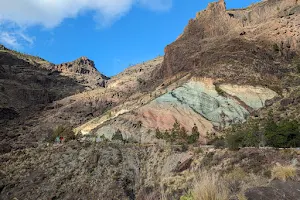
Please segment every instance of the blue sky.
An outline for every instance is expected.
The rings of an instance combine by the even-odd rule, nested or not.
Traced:
[[[41,0],[0,0],[0,42],[7,46],[30,54],[39,56],[53,63],[60,63],[74,60],[81,56],[86,56],[94,61],[98,70],[102,73],[109,76],[115,75],[131,65],[154,58],[159,55],[163,55],[164,49],[166,45],[171,43],[181,34],[189,19],[194,18],[197,12],[204,9],[211,0],[134,0],[89,0],[85,1],[81,0],[65,0],[64,4],[57,0],[43,0],[48,3],[41,4]],[[227,9],[245,7],[259,0],[227,0]],[[27,1],[26,5],[21,4]]]

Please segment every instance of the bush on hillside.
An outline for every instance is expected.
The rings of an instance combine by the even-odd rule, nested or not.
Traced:
[[[242,125],[235,125],[231,127],[233,128],[228,129],[225,139],[227,147],[232,150],[236,150],[242,147],[257,147],[266,145],[271,147],[280,148],[300,147],[300,122],[293,120],[286,119],[278,122],[274,121],[271,113],[269,117],[265,122],[261,122],[257,120],[252,120]]]
[[[191,192],[190,191],[184,195],[180,197],[180,200],[194,200],[194,198]]]
[[[300,145],[300,124],[299,122],[295,120],[291,120],[291,121],[287,119],[281,121],[277,123],[275,123],[273,119],[269,119],[266,125],[265,130],[265,135],[268,147],[269,146],[270,146],[278,148],[282,148],[299,147]]]
[[[194,126],[192,129],[192,134],[188,136],[188,137],[187,139],[189,144],[193,144],[197,142],[199,138],[200,134],[198,130],[198,128],[195,123]]]
[[[193,144],[197,142],[199,142],[198,141],[200,134],[196,125],[192,128],[192,133],[189,135],[184,127],[181,127],[177,120],[174,122],[172,130],[165,130],[165,132],[163,134],[157,127],[155,135],[157,139],[161,139],[165,140],[170,143],[175,144],[184,145],[189,144]]]
[[[297,174],[296,173],[296,169],[295,167],[291,165],[285,166],[279,165],[277,165],[273,167],[271,171],[272,175],[272,179],[276,179],[284,181],[295,178]]]
[[[217,93],[221,96],[225,96],[225,92],[221,89],[219,85],[215,85],[215,89]]]
[[[52,136],[50,140],[52,141],[50,142],[54,142],[57,136],[58,137],[62,137],[66,140],[64,141],[74,140],[76,138],[75,134],[70,126],[66,126],[60,125],[55,129],[53,131]]]
[[[280,50],[279,46],[275,43],[273,45],[273,49],[275,52],[279,52]]]
[[[113,134],[112,140],[116,140],[123,141],[123,137],[121,131],[118,129],[114,135]]]
[[[253,122],[246,124],[241,125],[241,124],[231,126],[233,127],[228,130],[228,132],[225,137],[225,141],[228,148],[232,150],[237,150],[241,147],[258,147],[260,143],[261,137],[262,139],[261,134],[259,130],[258,123],[257,121],[253,121]]]
[[[194,200],[222,200],[229,199],[229,192],[230,192],[218,175],[214,173],[202,172],[199,178],[196,182],[194,186],[193,192],[192,192]]]
[[[300,73],[300,63],[297,63],[296,68],[298,73]]]

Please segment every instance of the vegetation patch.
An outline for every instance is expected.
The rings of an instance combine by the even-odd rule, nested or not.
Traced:
[[[273,51],[275,52],[279,52],[280,50],[279,46],[275,43],[274,43],[272,47],[273,47]]]
[[[193,189],[193,194],[194,200],[225,200],[229,199],[229,194],[230,192],[221,179],[218,175],[214,173],[202,172],[200,177],[199,178],[196,182]]]
[[[76,139],[75,134],[70,126],[66,126],[60,125],[55,129],[54,129],[52,134],[50,138],[50,142],[54,142],[57,138],[62,138],[65,140],[63,141],[68,141]]]
[[[286,181],[290,179],[292,179],[292,180],[296,177],[297,173],[296,174],[296,169],[295,167],[291,165],[283,166],[279,164],[275,166],[274,166],[271,171],[272,179],[276,179],[284,181]]]
[[[218,94],[218,95],[223,96],[227,95],[226,94],[220,87],[217,83],[215,86],[215,89]]]
[[[185,148],[187,144],[194,144],[198,142],[200,134],[196,125],[192,128],[192,133],[190,134],[188,134],[185,128],[180,126],[181,125],[177,122],[179,121],[175,121],[171,130],[165,130],[165,132],[161,132],[157,127],[156,132],[156,138],[165,140],[170,143],[173,144],[183,145]]]
[[[112,140],[119,141],[124,141],[121,131],[118,129],[114,135],[113,134]]]
[[[300,146],[300,122],[296,120],[292,119],[286,119],[275,122],[273,115],[270,112],[268,119],[264,120],[258,120],[250,119],[247,123],[243,124],[234,125],[226,131],[224,140],[227,147],[231,150],[237,150],[242,147],[261,147],[266,146],[278,148],[294,148]]]

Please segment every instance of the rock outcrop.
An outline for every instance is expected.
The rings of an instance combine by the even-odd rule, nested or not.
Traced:
[[[157,129],[163,131],[172,129],[176,121],[190,133],[194,124],[198,127],[200,134],[200,142],[205,144],[207,134],[215,133],[231,125],[245,122],[254,110],[260,109],[265,106],[265,102],[278,96],[277,93],[269,89],[261,87],[255,87],[247,85],[224,85],[216,86],[213,79],[199,79],[193,78],[181,86],[174,89],[153,100],[149,103],[138,108],[134,107],[128,110],[122,110],[113,117],[104,116],[103,118],[92,120],[85,125],[78,128],[76,132],[86,135],[93,135],[100,138],[103,135],[110,140],[119,129],[123,135],[123,138],[132,139],[141,143],[151,143],[156,140],[153,133]]]
[[[96,68],[94,62],[86,57],[81,57],[76,60],[71,62],[65,63],[60,64],[51,66],[51,70],[62,72],[62,73],[72,77],[76,79],[79,83],[87,85],[89,87],[94,88],[92,89],[99,87],[105,87],[107,86],[107,82],[109,79],[109,77],[107,77],[101,74]]]
[[[198,75],[217,79],[218,78],[225,82],[255,85],[265,85],[272,87],[280,85],[279,81],[286,72],[294,70],[287,66],[299,53],[300,38],[299,23],[300,14],[299,3],[293,0],[284,1],[280,0],[270,0],[256,4],[245,9],[235,10],[226,10],[224,1],[209,4],[207,9],[198,13],[195,19],[190,20],[182,35],[174,42],[165,48],[165,55],[163,64],[160,70],[155,73],[157,79],[171,77],[181,72],[191,72]]]
[[[61,72],[68,72],[82,74],[87,74],[92,75],[97,74],[99,73],[95,67],[95,65],[93,61],[88,59],[87,57],[81,57],[76,60],[71,62],[59,64],[60,65],[56,65],[52,68],[55,70],[57,70]]]

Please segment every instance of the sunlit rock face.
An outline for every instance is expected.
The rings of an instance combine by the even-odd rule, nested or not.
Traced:
[[[207,78],[197,79],[193,78],[174,90],[171,90],[147,104],[136,109],[122,114],[118,117],[109,121],[98,127],[95,127],[93,132],[98,136],[103,135],[110,140],[117,130],[121,131],[124,138],[133,138],[143,143],[153,142],[153,131],[158,128],[159,130],[163,131],[172,129],[173,125],[176,121],[190,133],[195,124],[200,132],[199,142],[206,143],[206,138],[207,134],[216,132],[233,124],[245,122],[250,115],[251,111],[259,109],[265,106],[265,101],[273,98],[277,96],[275,92],[269,89],[261,87],[257,87],[246,85],[237,85],[225,84],[219,85],[217,89],[215,85],[215,80]]]
[[[267,100],[272,99],[278,95],[277,93],[267,88],[260,87],[246,86],[242,86],[227,84],[225,84],[220,86],[221,89],[227,93],[233,96],[235,96],[247,104],[247,105],[256,110],[261,108],[265,106],[266,99]]]
[[[213,124],[218,126],[223,124],[224,125],[235,123],[244,122],[249,114],[250,113],[235,100],[218,94],[213,84],[208,84],[201,82],[191,81],[171,92],[161,99],[175,98],[178,102],[188,106],[197,113],[201,115],[208,120]]]

